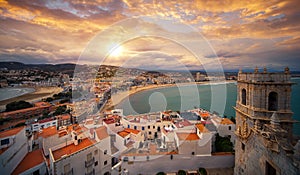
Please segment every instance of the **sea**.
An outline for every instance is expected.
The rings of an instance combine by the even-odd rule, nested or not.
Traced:
[[[6,100],[12,98],[20,96],[25,94],[34,92],[36,90],[33,88],[17,87],[9,87],[7,88],[0,88],[0,101]]]
[[[143,91],[133,94],[126,98],[114,108],[122,108],[125,115],[131,115],[168,110],[179,111],[183,111],[200,107],[209,111],[214,112],[224,117],[235,117],[235,111],[233,107],[236,103],[237,92],[236,89],[237,87],[235,82],[230,83],[214,83],[208,84],[175,86],[167,87],[160,88]],[[300,121],[300,110],[299,106],[300,102],[300,78],[292,78],[292,82],[297,83],[292,86],[291,106],[293,113],[293,119]],[[300,123],[295,123],[293,129],[294,134],[300,136]]]

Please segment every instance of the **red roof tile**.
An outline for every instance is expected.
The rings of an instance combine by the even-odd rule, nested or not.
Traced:
[[[223,118],[221,122],[221,124],[226,125],[234,124],[231,120],[227,118]]]
[[[19,127],[3,131],[0,132],[0,138],[3,138],[15,135],[21,131],[21,130],[25,128],[24,125],[23,127]]]
[[[180,141],[181,140],[199,140],[200,139],[196,133],[176,133]]]
[[[44,160],[41,149],[39,149],[28,153],[27,154],[24,158],[19,164],[13,172],[12,175],[16,175],[21,173],[40,164],[43,162],[44,162]]]
[[[83,149],[93,144],[94,142],[88,138],[83,139],[78,145],[71,144],[67,146],[61,148],[52,152],[53,154],[54,159],[57,160],[61,158],[62,156],[66,155],[70,155]]]
[[[53,126],[51,127],[50,127],[43,129],[41,133],[39,133],[39,137],[40,136],[44,138],[46,138],[54,135],[58,133],[56,128],[57,127]]]
[[[210,131],[201,123],[199,123],[195,125],[197,129],[198,128],[200,131],[200,132],[204,133],[208,133]]]

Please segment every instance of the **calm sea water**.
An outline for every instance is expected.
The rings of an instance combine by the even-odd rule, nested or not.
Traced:
[[[0,88],[0,101],[16,97],[29,93],[33,92],[36,90],[33,88],[27,88],[17,87],[14,87],[10,88]]]
[[[198,85],[173,87],[154,89],[140,92],[132,95],[121,102],[116,108],[123,108],[125,115],[146,113],[160,111],[168,109],[176,111],[182,111],[199,107],[203,108],[212,112],[216,112],[223,116],[231,117],[231,116],[235,117],[235,112],[232,106],[235,106],[237,93],[236,90],[236,83],[230,83],[228,84]],[[291,80],[296,83],[298,83],[292,86],[292,110],[294,113],[293,118],[300,121],[300,110],[299,106],[300,102],[300,78],[296,78]],[[294,125],[294,134],[300,135],[300,123]]]

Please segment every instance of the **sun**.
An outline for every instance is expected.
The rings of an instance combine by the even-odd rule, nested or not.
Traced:
[[[125,49],[121,46],[119,46],[113,50],[110,55],[114,57],[118,57],[118,56],[122,55],[122,54],[124,50]]]

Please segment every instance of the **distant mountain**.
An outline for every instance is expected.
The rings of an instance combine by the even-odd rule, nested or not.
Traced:
[[[5,68],[9,70],[20,70],[35,69],[40,70],[47,71],[51,72],[52,71],[60,72],[68,74],[73,74],[76,64],[69,63],[65,64],[27,64],[22,63],[18,62],[0,62],[0,69],[4,69]]]

